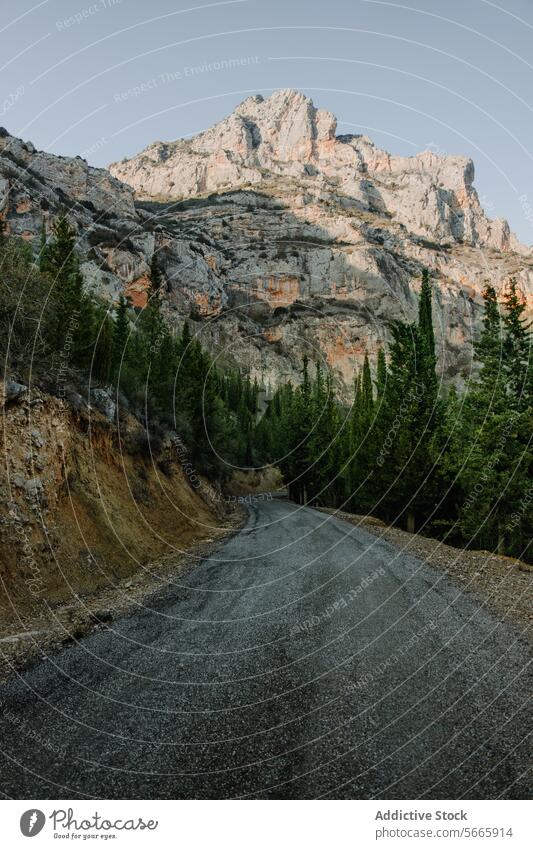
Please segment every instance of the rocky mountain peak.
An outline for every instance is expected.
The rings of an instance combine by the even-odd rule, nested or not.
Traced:
[[[391,320],[415,320],[422,269],[429,267],[435,288],[434,314],[441,378],[459,384],[472,371],[472,342],[482,320],[482,291],[489,280],[499,292],[515,277],[533,316],[533,251],[517,242],[504,219],[490,220],[484,213],[473,185],[474,167],[471,159],[426,151],[411,157],[395,156],[377,147],[367,135],[336,135],[336,119],[298,91],[284,90],[246,98],[227,118],[191,139],[153,143],[141,154],[105,170],[92,168],[82,159],[53,156],[0,130],[0,215],[9,233],[23,237],[38,251],[42,226],[49,234],[56,216],[65,208],[78,231],[78,247],[83,258],[81,269],[88,288],[112,302],[124,291],[136,308],[145,307],[154,266],[162,283],[164,307],[170,321],[179,325],[186,315],[201,332],[204,343],[215,351],[226,350],[253,375],[272,385],[289,376],[298,381],[304,353],[323,357],[348,398],[354,374],[369,353],[374,361],[377,348],[388,345]]]
[[[380,149],[365,135],[336,135],[337,121],[332,113],[316,107],[311,99],[299,91],[284,88],[266,97],[255,95],[247,98],[225,119],[191,139],[165,143],[157,142],[134,158],[110,165],[111,173],[134,189],[140,199],[181,199],[263,183],[266,178],[279,180],[281,193],[287,194],[287,181],[291,181],[295,194],[301,189],[310,197],[319,198],[327,192],[354,205],[362,211],[379,213],[394,220],[414,234],[441,243],[453,241],[528,254],[531,250],[520,245],[503,219],[490,220],[484,213],[473,185],[474,165],[471,159],[425,151],[414,156],[397,156]]]
[[[304,168],[305,164],[319,160],[321,151],[320,144],[335,138],[336,120],[331,113],[316,109],[311,99],[294,90],[280,90],[265,99],[260,95],[250,97],[237,106],[230,116],[192,140],[191,149],[198,153],[219,156],[224,152],[232,153],[234,162],[238,159],[244,169],[263,168],[278,173],[280,164],[299,163]]]

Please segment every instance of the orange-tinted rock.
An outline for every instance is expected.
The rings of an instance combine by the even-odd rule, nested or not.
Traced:
[[[194,306],[194,312],[197,316],[206,317],[216,316],[220,312],[221,304],[221,299],[220,295],[212,297],[209,293],[203,292],[196,292],[191,294],[192,299]]]
[[[273,307],[288,306],[294,302],[300,295],[300,286],[298,278],[282,275],[278,277],[271,277],[258,280],[255,285],[253,291],[256,296],[266,301]]]
[[[17,214],[24,214],[30,211],[31,207],[31,201],[27,198],[20,201],[16,206],[16,210]]]
[[[143,276],[127,284],[124,288],[124,293],[134,307],[139,308],[143,308],[146,306],[148,299],[148,292],[152,283],[148,276]]]

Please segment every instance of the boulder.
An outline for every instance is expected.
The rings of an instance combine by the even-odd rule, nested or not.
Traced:
[[[22,384],[12,380],[7,380],[2,383],[1,392],[1,396],[2,404],[5,405],[21,402],[25,397],[28,391],[28,387]]]
[[[92,405],[97,409],[110,421],[114,421],[116,410],[116,406],[115,402],[111,396],[109,391],[101,388],[96,388],[91,391],[90,396]]]

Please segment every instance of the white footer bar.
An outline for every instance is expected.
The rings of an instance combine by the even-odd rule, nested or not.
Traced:
[[[39,847],[68,845],[134,847],[185,847],[194,849],[326,849],[333,847],[364,849],[368,847],[448,847],[452,849],[481,846],[515,849],[533,846],[531,803],[516,801],[256,801],[129,801],[35,801],[0,801],[2,845],[6,847],[26,846]]]

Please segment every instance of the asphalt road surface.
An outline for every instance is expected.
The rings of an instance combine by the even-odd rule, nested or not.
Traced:
[[[439,572],[353,526],[311,509],[276,500],[252,505],[247,526],[214,555],[188,571],[153,598],[150,605],[39,661],[1,688],[0,729],[2,742],[1,791],[5,796],[19,798],[432,798],[522,798],[527,796],[526,646],[512,626],[494,617]]]

